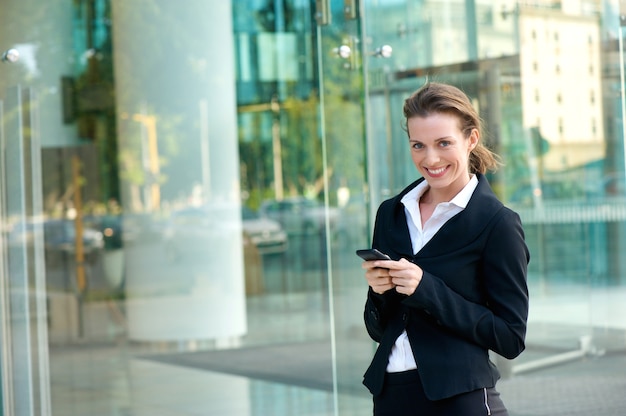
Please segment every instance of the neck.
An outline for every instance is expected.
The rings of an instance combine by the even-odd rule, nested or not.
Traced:
[[[444,202],[448,202],[452,200],[469,182],[471,177],[468,175],[467,181],[464,181],[463,185],[457,188],[448,187],[444,188],[433,188],[429,186],[419,199],[420,203],[429,204],[438,204]]]

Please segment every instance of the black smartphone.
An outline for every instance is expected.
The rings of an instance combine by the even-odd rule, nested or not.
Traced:
[[[363,259],[367,261],[374,260],[391,260],[391,258],[387,255],[383,253],[376,249],[358,249],[360,250],[356,250],[356,254]]]

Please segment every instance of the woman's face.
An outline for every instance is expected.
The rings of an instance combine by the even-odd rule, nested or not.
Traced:
[[[468,182],[470,177],[468,167],[470,151],[477,145],[479,138],[478,130],[474,129],[467,139],[460,129],[460,121],[457,116],[446,113],[435,113],[424,117],[415,117],[408,119],[407,125],[412,159],[415,165],[433,190],[441,196],[452,199]]]

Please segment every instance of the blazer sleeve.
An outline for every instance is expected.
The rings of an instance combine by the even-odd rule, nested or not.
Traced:
[[[401,306],[400,301],[406,297],[393,290],[389,290],[383,294],[379,294],[375,292],[369,286],[364,311],[364,321],[368,333],[373,340],[380,343],[384,332],[387,327],[390,320]],[[387,200],[381,204],[377,211],[372,239],[372,247],[384,250],[379,244],[381,234],[384,222],[383,217],[388,214],[392,207],[391,201]],[[392,257],[395,254],[391,253]]]
[[[405,305],[420,309],[435,319],[437,324],[445,327],[461,337],[510,359],[517,357],[525,348],[525,339],[529,302],[527,284],[527,268],[529,256],[520,219],[514,211],[504,208],[492,227],[485,230],[487,234],[477,272],[477,276],[484,290],[486,300],[483,304],[468,300],[447,286],[443,280],[425,270],[422,279],[415,292],[403,301]]]
[[[369,286],[364,312],[364,321],[368,333],[373,340],[380,343],[384,332],[387,327],[390,320],[394,315],[396,311],[400,308],[400,299],[403,297],[394,290],[390,290],[381,295],[375,292]]]

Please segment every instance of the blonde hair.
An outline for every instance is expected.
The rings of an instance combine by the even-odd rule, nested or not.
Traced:
[[[434,113],[445,113],[455,115],[459,120],[461,130],[467,139],[475,128],[479,133],[479,138],[482,137],[482,122],[478,113],[465,93],[456,87],[446,84],[429,82],[415,92],[405,100],[403,110],[405,119],[405,130],[408,131],[408,119],[415,117],[426,117]],[[479,173],[484,174],[488,171],[495,171],[501,163],[499,157],[485,146],[480,139],[471,152],[469,158],[469,173]]]

